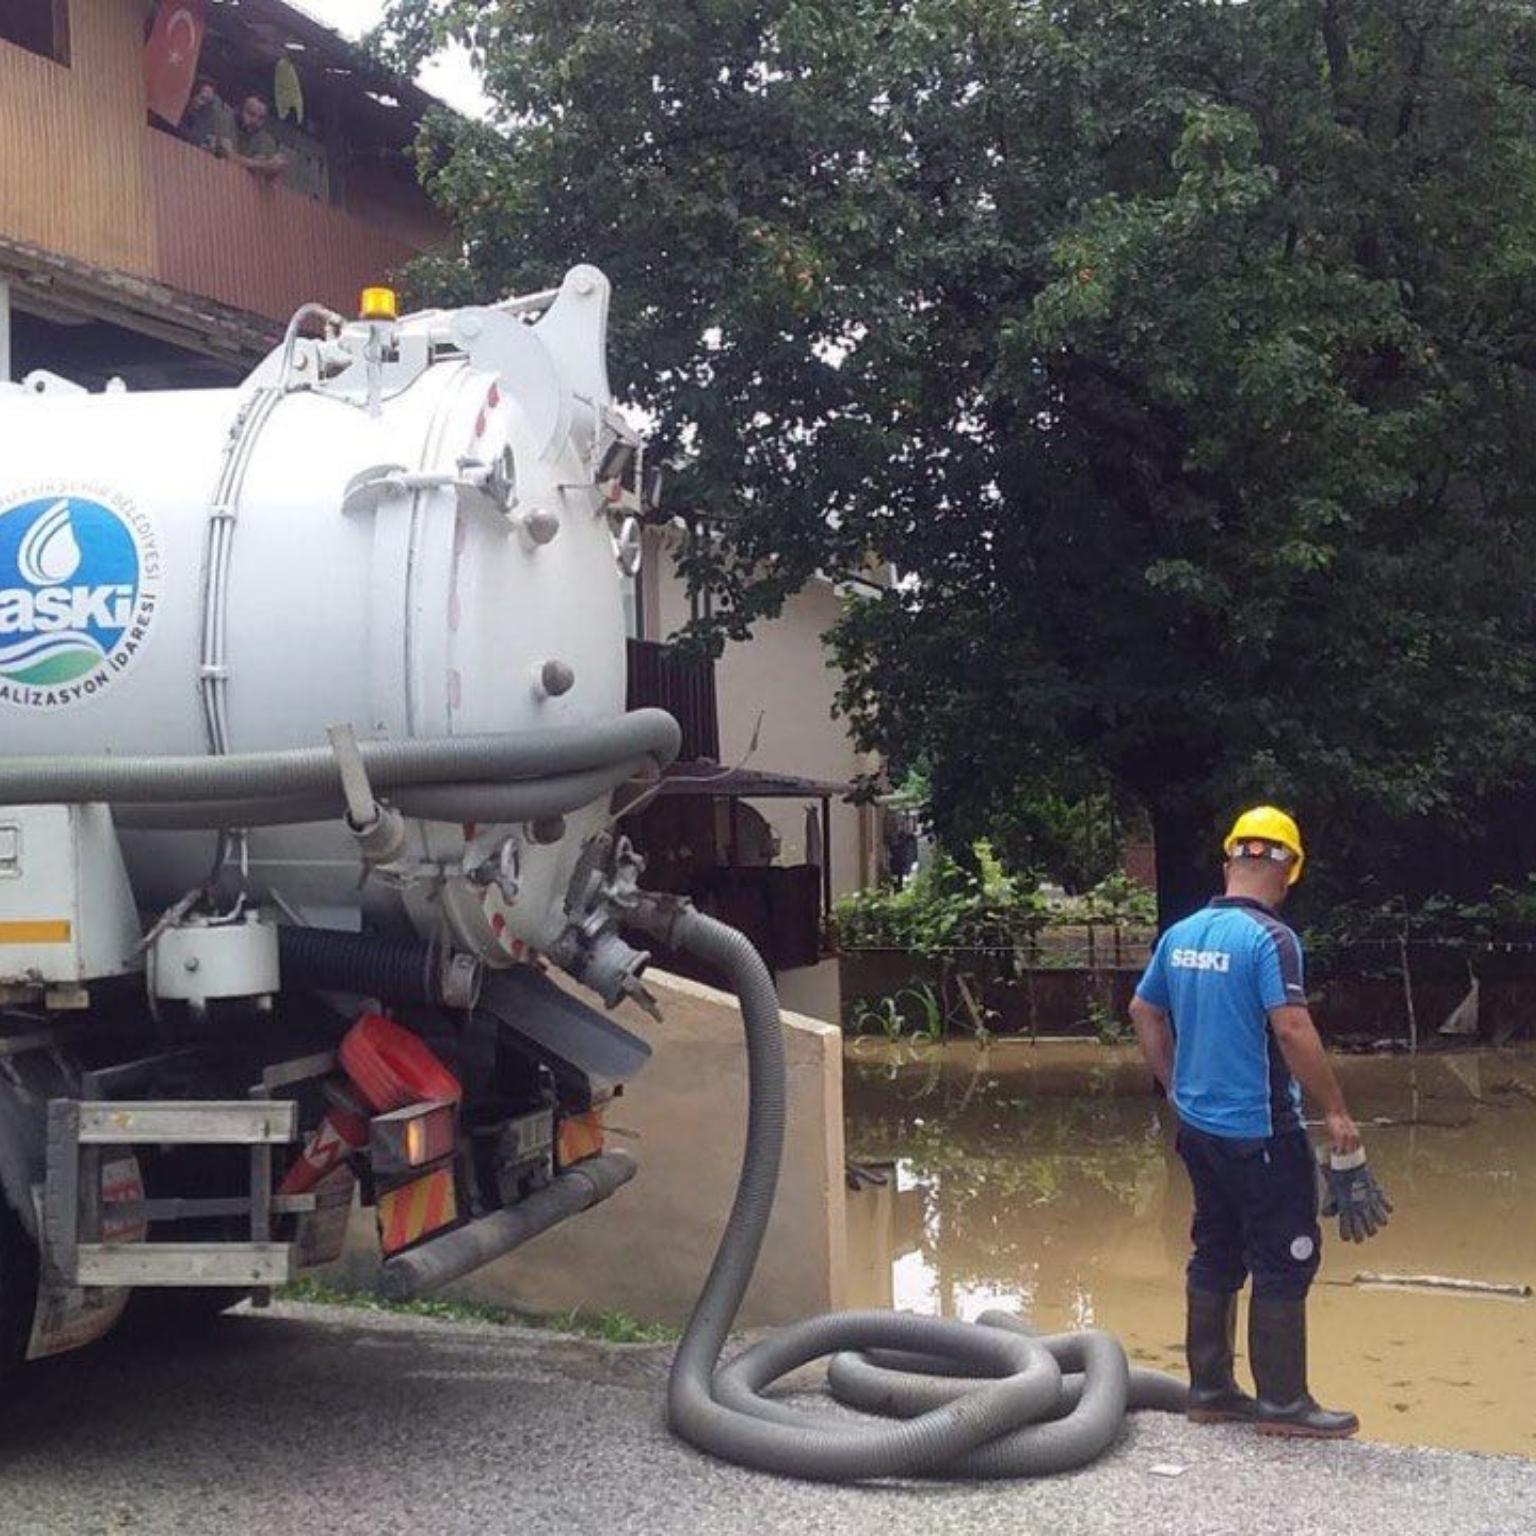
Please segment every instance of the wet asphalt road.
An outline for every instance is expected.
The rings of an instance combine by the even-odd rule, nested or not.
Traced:
[[[704,1459],[669,1439],[659,1417],[667,1348],[609,1346],[518,1329],[440,1323],[325,1308],[287,1308],[223,1319],[209,1333],[170,1349],[117,1343],[33,1369],[7,1383],[0,1406],[0,1536],[490,1536],[552,1532],[563,1536],[827,1532],[892,1536],[1006,1532],[1010,1536],[1097,1536],[1124,1531],[1194,1536],[1532,1536],[1536,1531],[1536,1462],[1356,1444],[1282,1444],[1235,1429],[1198,1429],[1159,1414],[1138,1417],[1112,1455],[1087,1472],[1036,1484],[832,1489],[751,1474]]]

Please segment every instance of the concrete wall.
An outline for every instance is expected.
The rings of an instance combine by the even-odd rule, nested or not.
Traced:
[[[856,752],[845,721],[833,716],[833,706],[842,678],[821,639],[842,613],[845,600],[831,582],[817,578],[790,599],[777,619],[757,623],[750,641],[729,643],[715,668],[722,763],[734,765],[745,755],[762,714],[759,745],[751,766],[842,784],[877,766],[872,756]],[[834,801],[831,811],[831,850],[834,893],[843,895],[872,883],[876,874],[875,812]],[[665,640],[682,628],[690,618],[687,590],[672,562],[670,535],[648,540],[642,603],[645,639]],[[751,801],[769,822],[781,841],[780,863],[797,864],[805,861],[805,801]]]
[[[781,971],[776,979],[782,1005],[787,1009],[819,1020],[838,1021],[842,1016],[842,970],[838,957],[829,957],[816,965]]]
[[[615,1011],[617,1020],[652,1043],[653,1060],[607,1113],[611,1145],[635,1152],[640,1173],[607,1203],[576,1218],[452,1287],[446,1294],[539,1314],[616,1309],[647,1320],[683,1322],[705,1277],[734,1192],[746,1115],[745,1058],[734,999],[707,986],[653,971],[647,977],[666,1017],[659,1025],[629,1004]],[[841,1035],[830,1024],[786,1013],[790,1090],[789,1122],[777,1203],[761,1260],[740,1319],[742,1327],[775,1324],[845,1304],[846,1250]],[[333,1282],[368,1284],[378,1264],[371,1210],[354,1219],[345,1258],[330,1272]]]

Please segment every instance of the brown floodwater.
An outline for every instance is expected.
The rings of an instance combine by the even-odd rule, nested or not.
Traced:
[[[1182,1372],[1183,1276],[1190,1212],[1189,1184],[1173,1147],[1171,1111],[1153,1096],[1133,1050],[1075,1043],[918,1046],[858,1039],[848,1045],[845,1082],[848,1156],[888,1174],[887,1182],[849,1195],[850,1306],[887,1306],[970,1318],[992,1306],[1019,1310],[1049,1329],[1097,1325],[1118,1334],[1135,1360]],[[1309,1308],[1312,1387],[1321,1402],[1357,1410],[1367,1439],[1536,1455],[1536,1299],[1362,1283],[1358,1275],[1439,1276],[1506,1286],[1536,1285],[1536,1051],[1480,1051],[1419,1057],[1342,1058],[1338,1064],[1373,1165],[1397,1208],[1388,1228],[1365,1245],[1344,1244],[1325,1222],[1323,1266]]]

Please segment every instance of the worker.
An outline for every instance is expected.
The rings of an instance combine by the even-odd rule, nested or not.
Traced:
[[[1188,1415],[1197,1422],[1249,1422],[1268,1434],[1337,1438],[1357,1432],[1357,1416],[1320,1407],[1308,1390],[1305,1301],[1320,1261],[1318,1173],[1301,1114],[1303,1088],[1323,1111],[1330,1146],[1324,1214],[1339,1214],[1341,1234],[1358,1241],[1383,1225],[1391,1208],[1367,1166],[1360,1136],[1307,1008],[1301,943],[1276,912],[1301,874],[1305,856],[1297,824],[1286,812],[1264,805],[1241,814],[1225,841],[1225,894],[1165,930],[1134,996],[1130,1013],[1144,1057],[1178,1113],[1177,1145],[1193,1186],[1192,1256],[1188,1262],[1186,1348],[1191,1382]],[[1256,1399],[1239,1390],[1233,1372],[1237,1295],[1251,1275],[1248,1342]]]
[[[178,129],[179,135],[187,141],[207,150],[215,150],[220,140],[233,135],[233,115],[219,94],[217,83],[209,76],[199,76]]]
[[[270,181],[280,178],[287,169],[288,162],[269,126],[269,108],[264,98],[252,93],[243,100],[237,117],[233,136],[221,142],[220,153],[258,177]]]

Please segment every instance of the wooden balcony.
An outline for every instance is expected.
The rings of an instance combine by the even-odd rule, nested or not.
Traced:
[[[720,738],[713,661],[683,658],[669,653],[667,647],[659,642],[629,639],[627,663],[627,708],[660,707],[674,715],[682,729],[681,761],[720,760]]]
[[[361,287],[384,281],[417,252],[417,247],[319,200],[297,194],[160,131],[145,130],[146,169],[154,235],[154,278],[175,289],[283,323],[302,302],[315,299],[346,315],[354,310]]]
[[[276,133],[321,197],[274,185],[147,124],[144,61],[146,0],[73,0],[68,9],[68,47],[49,47],[11,27],[0,41],[0,272],[19,310],[54,325],[95,319],[243,367],[265,352],[299,303],[313,298],[344,314],[354,310],[359,287],[386,280],[420,250],[453,244],[447,221],[414,182],[406,153],[431,98],[380,70],[351,45],[280,0],[249,0],[212,7],[203,66],[232,84],[270,78],[272,48],[297,41],[312,111],[303,125],[279,124]]]

